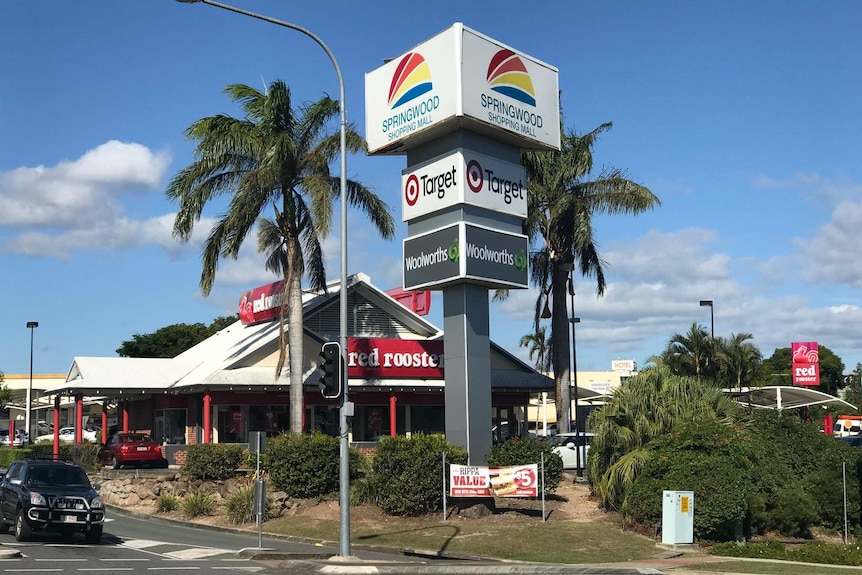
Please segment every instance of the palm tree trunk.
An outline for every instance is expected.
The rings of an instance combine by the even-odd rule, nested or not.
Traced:
[[[558,262],[554,260],[553,265],[552,296],[552,321],[551,325],[553,342],[552,357],[556,396],[557,430],[561,433],[571,432],[571,376],[569,326],[569,322],[567,306],[567,278],[566,271],[559,268]]]
[[[289,268],[285,281],[288,286],[289,309],[290,313],[288,327],[288,352],[290,371],[290,429],[292,433],[302,433],[304,409],[303,395],[304,357],[303,343],[304,321],[303,314],[300,267],[297,260],[299,256],[298,247],[294,241],[288,247]]]

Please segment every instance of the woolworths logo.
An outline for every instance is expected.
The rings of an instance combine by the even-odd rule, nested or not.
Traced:
[[[519,270],[526,269],[528,260],[525,249],[513,254],[508,249],[496,250],[486,245],[479,245],[468,242],[466,248],[466,258],[515,267]],[[414,256],[410,256],[406,259],[405,264],[408,271],[414,271],[429,266],[449,261],[455,262],[459,260],[460,250],[459,242],[456,238],[448,248],[442,246],[432,252],[424,252]]]

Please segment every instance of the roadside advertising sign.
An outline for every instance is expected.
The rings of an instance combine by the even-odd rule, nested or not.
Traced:
[[[792,382],[794,385],[809,386],[820,386],[819,369],[819,347],[817,342],[792,342]]]
[[[452,464],[450,468],[450,480],[449,497],[539,497],[539,470],[536,464],[495,468],[491,467],[467,466]]]
[[[460,204],[469,204],[496,212],[508,214],[521,218],[527,218],[526,176],[524,166],[504,161],[466,149],[461,148],[402,171],[402,220],[407,221]]]

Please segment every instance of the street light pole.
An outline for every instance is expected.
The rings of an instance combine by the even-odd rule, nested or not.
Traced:
[[[576,451],[576,470],[578,478],[583,476],[583,470],[581,458],[581,436],[579,426],[578,409],[578,392],[577,371],[576,348],[576,324],[580,322],[580,317],[572,317],[570,320],[571,324],[572,338],[572,367],[574,394],[574,405],[575,413],[574,417],[575,427]],[[572,293],[572,308],[574,314],[574,293]]]
[[[26,327],[31,330],[30,347],[30,369],[29,382],[26,396],[25,423],[25,437],[29,438],[29,436],[31,429],[31,414],[32,392],[33,370],[33,353],[34,331],[39,325],[39,323],[35,321],[28,321]],[[10,435],[10,445],[14,445],[15,436]]]
[[[346,365],[347,341],[347,197],[346,172],[346,131],[345,90],[342,73],[335,57],[326,44],[316,35],[309,30],[301,26],[210,0],[177,0],[183,3],[202,3],[281,26],[297,31],[311,38],[324,50],[334,67],[339,84],[340,134],[340,234],[340,282],[339,305],[340,311],[339,338],[342,365]],[[345,372],[339,413],[340,425],[339,490],[340,522],[340,537],[339,556],[350,557],[349,474],[349,448],[347,418],[348,390],[348,380]]]
[[[711,331],[711,338],[714,339],[714,305],[713,300],[700,300],[699,305],[702,307],[710,307]]]

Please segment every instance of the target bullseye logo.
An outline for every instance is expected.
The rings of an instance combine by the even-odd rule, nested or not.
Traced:
[[[418,177],[414,174],[411,174],[407,179],[404,190],[404,193],[407,204],[411,207],[415,205],[418,200],[420,190]]]
[[[477,160],[473,159],[468,162],[466,168],[466,178],[469,188],[475,193],[479,193],[483,187],[483,172],[481,166]]]

